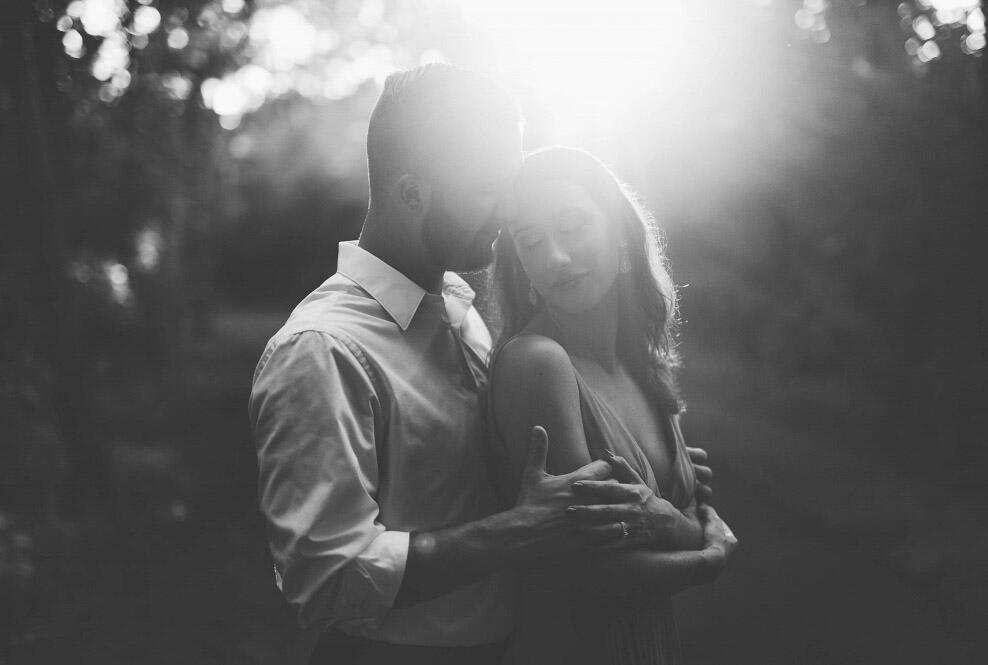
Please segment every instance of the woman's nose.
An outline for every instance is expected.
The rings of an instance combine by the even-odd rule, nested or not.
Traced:
[[[548,252],[547,261],[549,269],[556,269],[568,267],[571,263],[571,259],[569,253],[561,243],[555,242],[550,240],[548,246]]]

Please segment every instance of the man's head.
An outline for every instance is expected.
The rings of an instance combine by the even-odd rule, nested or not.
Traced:
[[[370,118],[367,142],[371,217],[381,217],[404,227],[394,232],[422,245],[435,263],[449,270],[476,270],[488,265],[492,257],[491,246],[511,207],[510,192],[512,177],[521,164],[521,114],[506,92],[485,76],[447,65],[434,64],[390,75]]]

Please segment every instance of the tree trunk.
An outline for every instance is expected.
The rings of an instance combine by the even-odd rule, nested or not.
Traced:
[[[113,515],[113,492],[109,464],[97,438],[91,402],[92,385],[86,353],[81,344],[77,299],[73,297],[68,271],[70,257],[65,230],[65,210],[52,166],[48,132],[49,116],[44,102],[42,86],[53,85],[54,73],[47,60],[40,63],[36,44],[37,31],[42,28],[31,3],[15,3],[17,13],[4,24],[4,42],[17,48],[7,63],[13,65],[12,88],[15,92],[16,122],[19,129],[18,161],[20,165],[16,196],[22,198],[23,224],[39,269],[36,288],[43,329],[42,345],[53,371],[53,399],[56,424],[65,447],[69,465],[69,485],[62,504],[78,512],[95,507]]]

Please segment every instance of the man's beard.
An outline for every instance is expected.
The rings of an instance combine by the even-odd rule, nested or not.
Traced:
[[[423,222],[423,242],[432,259],[438,264],[449,270],[466,272],[480,270],[488,266],[493,258],[491,229],[489,225],[478,228],[468,237],[450,213],[443,194],[440,190],[434,189],[429,212]]]

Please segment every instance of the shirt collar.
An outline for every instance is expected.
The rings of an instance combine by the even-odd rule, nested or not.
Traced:
[[[424,298],[430,295],[425,290],[402,273],[373,254],[359,247],[354,240],[339,243],[338,266],[337,271],[351,280],[363,289],[382,306],[403,331],[407,329]],[[454,273],[448,272],[444,274],[443,294],[460,300],[466,307],[446,308],[455,320],[450,322],[455,325],[459,324],[472,302],[475,294],[466,282]]]

